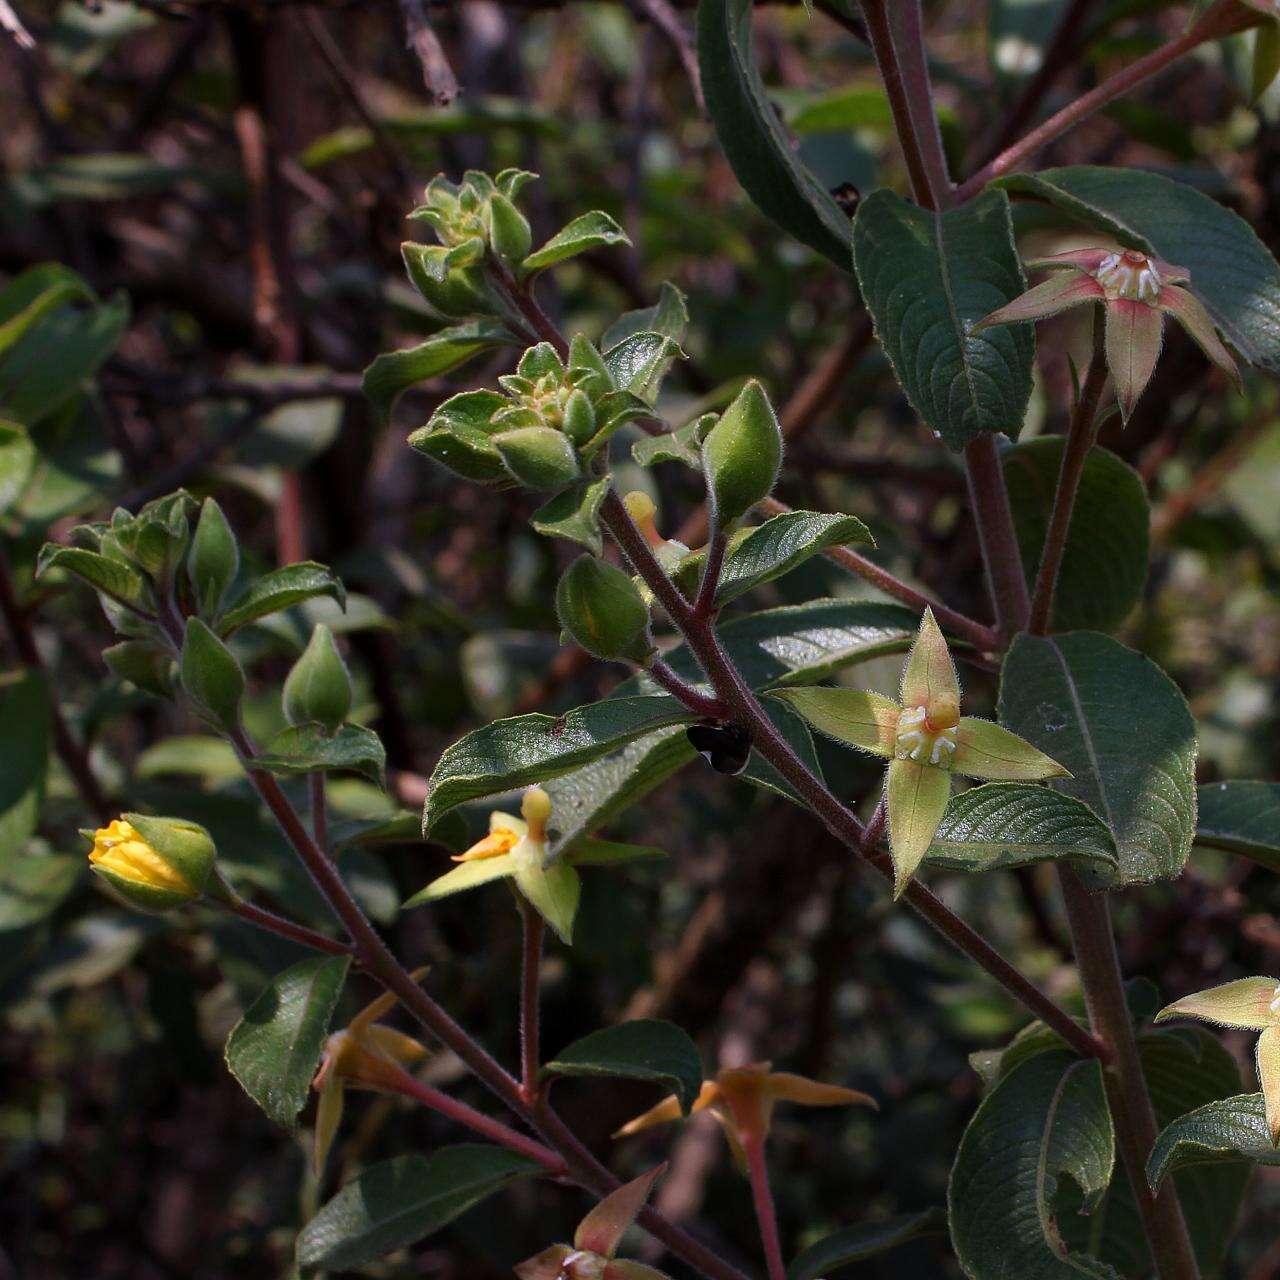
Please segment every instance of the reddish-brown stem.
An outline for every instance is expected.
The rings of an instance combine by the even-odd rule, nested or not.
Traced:
[[[539,1090],[540,1048],[540,996],[542,949],[545,929],[542,917],[528,902],[521,898],[520,907],[522,922],[522,956],[520,1005],[521,1085],[525,1101],[532,1102]]]
[[[1016,632],[1025,628],[1030,611],[1030,601],[998,449],[993,434],[983,433],[970,442],[965,451],[968,486],[976,522],[985,570],[1001,637],[1007,643]]]
[[[724,562],[728,540],[724,528],[718,528],[713,531],[708,545],[699,587],[694,604],[694,615],[702,619],[712,619],[716,612],[716,595]]]
[[[394,1079],[397,1092],[414,1099],[430,1109],[466,1127],[493,1142],[538,1163],[552,1176],[563,1176],[569,1173],[565,1159],[550,1148],[430,1086],[403,1070],[385,1067],[387,1083]]]
[[[691,607],[658,562],[615,491],[610,491],[601,507],[601,519],[635,571],[644,579],[686,640],[717,693],[750,736],[755,749],[782,774],[834,836],[854,852],[861,852],[867,832],[856,816],[808,768],[777,729],[724,650],[710,624],[693,616]],[[962,953],[970,957],[1016,998],[1085,1055],[1103,1056],[1103,1046],[1012,966],[982,938],[919,883],[914,881],[904,895],[906,901]],[[873,855],[871,863],[891,880],[893,871],[885,855]]]
[[[1067,434],[1049,523],[1046,534],[1031,605],[1029,629],[1033,634],[1046,634],[1050,626],[1059,574],[1066,546],[1076,499],[1087,458],[1095,436],[1095,422],[1107,376],[1104,340],[1104,326],[1100,316],[1095,319],[1092,359]]]
[[[37,645],[27,614],[18,597],[7,556],[0,547],[0,613],[19,661],[24,667],[41,675],[48,690],[50,725],[56,752],[74,781],[83,801],[98,820],[105,825],[113,816],[111,808],[92,769],[86,750],[73,733],[64,716],[56,694],[56,688]]]
[[[1130,91],[1202,44],[1246,29],[1262,21],[1261,17],[1232,0],[1219,1],[1181,36],[1144,56],[1072,102],[998,155],[960,185],[958,193],[961,200],[968,199],[993,179],[1018,168],[1040,150],[1105,105]]]
[[[699,716],[720,720],[727,718],[729,710],[725,703],[718,698],[707,696],[683,680],[662,659],[654,659],[645,669],[651,678]]]
[[[870,559],[846,547],[828,548],[825,554],[833,562],[870,582],[885,594],[921,612],[927,607],[932,609],[941,626],[969,641],[983,651],[995,649],[999,643],[999,633],[964,614],[934,599],[903,581]],[[769,497],[759,504],[759,509],[771,515],[784,514],[792,510],[791,506]]]
[[[308,778],[311,822],[315,843],[323,850],[328,850],[326,782],[324,772],[318,770],[311,773]]]
[[[922,18],[922,0],[894,0],[893,15],[897,25],[899,65],[916,143],[924,165],[928,198],[922,202],[934,209],[945,209],[956,201],[938,123],[929,73]]]
[[[767,1264],[769,1280],[786,1280],[786,1268],[781,1247],[775,1206],[771,1190],[764,1139],[758,1138],[743,1144],[755,1210]]]
[[[349,944],[338,941],[307,927],[242,900],[226,903],[218,899],[209,900],[224,907],[231,913],[258,928],[298,943],[311,949],[333,955],[355,955],[355,949]]]

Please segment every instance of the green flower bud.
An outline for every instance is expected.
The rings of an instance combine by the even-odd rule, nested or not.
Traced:
[[[332,735],[345,722],[352,703],[352,684],[348,670],[327,626],[319,624],[314,629],[308,645],[289,673],[283,688],[283,707],[285,715],[291,725],[316,722]]]
[[[122,642],[103,650],[103,659],[107,666],[116,676],[129,681],[142,691],[163,698],[173,698],[175,685],[173,660],[167,651],[146,640],[135,639]]]
[[[239,727],[239,709],[245,686],[245,678],[239,663],[224,642],[200,618],[192,618],[187,621],[179,665],[181,682],[185,691],[205,714],[224,729],[233,730]]]
[[[584,445],[597,431],[597,418],[589,396],[580,387],[572,392],[566,401],[563,417],[563,431],[577,445]]]
[[[500,433],[492,437],[492,442],[512,476],[520,483],[535,490],[552,491],[562,489],[579,477],[580,472],[577,457],[571,443],[561,432],[549,427],[529,426]]]
[[[481,271],[474,265],[445,265],[450,251],[443,246],[407,242],[401,245],[403,259],[412,282],[429,305],[443,317],[459,318],[488,313],[491,309]]]
[[[127,813],[104,828],[87,834],[94,841],[89,857],[93,869],[134,907],[153,912],[163,911],[195,901],[207,891],[223,892],[214,870],[216,850],[209,833],[200,825],[181,819]]]
[[[494,251],[500,257],[513,264],[519,264],[529,253],[532,246],[532,234],[529,222],[507,197],[495,191],[488,203],[490,242]]]
[[[758,381],[749,381],[707,435],[702,446],[703,469],[707,478],[713,516],[717,525],[722,526],[743,514],[772,491],[781,465],[782,437],[780,425],[766,394]]]
[[[590,555],[584,555],[574,562],[560,579],[556,595],[556,610],[562,627],[584,650],[602,659],[627,658],[642,663],[654,647],[648,633],[649,617],[648,610],[630,576],[621,570]]]
[[[210,618],[215,617],[239,569],[239,550],[237,540],[218,503],[212,498],[207,498],[203,504],[187,560],[187,567],[200,615]]]

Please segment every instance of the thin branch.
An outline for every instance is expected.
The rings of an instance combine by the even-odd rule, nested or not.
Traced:
[[[630,7],[643,17],[665,37],[675,50],[691,86],[699,111],[706,115],[706,106],[702,87],[700,69],[692,38],[682,19],[668,0],[627,0]]]
[[[1019,630],[1025,628],[1030,612],[1030,599],[1024,574],[1001,460],[994,435],[984,431],[964,449],[970,498],[974,512],[990,594],[995,608],[998,629],[1006,642]]]
[[[764,1142],[762,1138],[745,1144],[745,1152],[754,1206],[766,1258],[769,1280],[786,1280],[786,1267],[781,1248],[775,1205],[771,1189]]]
[[[1045,635],[1050,627],[1060,570],[1067,543],[1075,503],[1084,469],[1095,435],[1096,416],[1108,374],[1106,362],[1102,316],[1097,315],[1093,324],[1093,352],[1079,400],[1073,413],[1063,452],[1051,515],[1045,537],[1031,605],[1029,629],[1033,634]]]
[[[704,694],[684,680],[662,659],[653,659],[645,669],[646,673],[658,684],[697,715],[718,720],[727,719],[730,709],[720,699]]]
[[[404,21],[408,47],[415,55],[421,68],[424,86],[433,103],[438,106],[448,106],[459,94],[459,84],[438,37],[432,28],[425,0],[399,0]]]
[[[522,1090],[526,1101],[532,1102],[539,1092],[540,1046],[540,997],[542,952],[545,929],[542,915],[522,897],[519,904],[522,921],[522,960],[521,977],[520,1032],[522,1072]]]
[[[1155,50],[1109,78],[1090,92],[1083,94],[986,164],[960,186],[958,194],[963,201],[978,192],[991,180],[1020,167],[1036,153],[1107,104],[1129,92],[1202,44],[1245,30],[1264,20],[1260,15],[1231,0],[1219,1],[1181,36]]]
[[[0,26],[10,37],[21,51],[33,51],[36,47],[36,42],[11,5],[8,0],[0,0]]]
[[[211,898],[208,902],[222,907],[239,918],[256,927],[314,950],[333,955],[355,955],[355,948],[348,944],[340,942],[316,931],[243,900],[227,903]]]

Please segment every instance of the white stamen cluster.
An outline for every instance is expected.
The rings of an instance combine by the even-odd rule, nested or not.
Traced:
[[[563,1262],[558,1280],[600,1280],[604,1273],[606,1260],[593,1253],[583,1250],[578,1250],[568,1255]]]
[[[927,724],[927,707],[919,706],[904,709],[900,715],[895,737],[895,754],[898,759],[907,759],[940,767],[947,768],[957,747],[957,725],[936,731]]]
[[[1142,301],[1153,302],[1159,297],[1163,282],[1154,264],[1149,258],[1133,253],[1112,253],[1103,259],[1095,273],[1095,277],[1111,297]]]
[[[1280,985],[1278,985],[1273,994],[1273,998],[1269,1006],[1269,1012],[1273,1015],[1280,1015]]]

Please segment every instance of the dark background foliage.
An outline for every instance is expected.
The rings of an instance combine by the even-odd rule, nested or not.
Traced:
[[[408,452],[403,439],[446,394],[502,372],[505,356],[417,388],[383,426],[359,392],[370,359],[433,328],[401,273],[404,218],[432,173],[517,165],[542,172],[528,199],[537,241],[586,208],[612,211],[636,248],[589,255],[558,273],[543,302],[568,330],[598,331],[671,279],[690,297],[690,358],[671,376],[669,400],[681,419],[756,373],[784,409],[791,440],[779,496],[799,506],[858,513],[875,529],[884,561],[981,617],[983,585],[959,467],[908,413],[858,311],[850,279],[765,221],[736,186],[673,43],[650,21],[658,6],[457,0],[406,48],[420,4],[52,4],[22,6],[37,47],[0,40],[0,270],[60,259],[133,308],[123,340],[100,372],[98,410],[76,426],[99,511],[185,486],[217,495],[262,566],[304,554],[335,566],[355,595],[341,629],[358,682],[360,712],[385,738],[395,801],[353,781],[332,788],[339,817],[416,804],[439,750],[472,726],[515,709],[561,710],[603,693],[618,675],[559,646],[551,593],[566,551],[529,531],[534,499],[462,485]],[[884,1112],[780,1113],[774,1148],[781,1223],[793,1246],[864,1217],[940,1204],[951,1154],[980,1091],[966,1055],[1004,1042],[1023,1015],[888,898],[814,822],[783,803],[697,766],[624,818],[619,833],[670,850],[671,864],[587,877],[579,946],[549,949],[544,1040],[549,1050],[622,1015],[672,1018],[700,1042],[706,1062],[765,1060],[873,1092]],[[0,937],[0,1277],[144,1279],[289,1275],[295,1228],[329,1192],[307,1173],[304,1142],[274,1130],[223,1068],[220,1047],[244,1000],[291,957],[286,948],[202,911],[165,922],[128,915],[81,882],[51,920]],[[1276,595],[1280,432],[1268,388],[1236,402],[1178,331],[1127,431],[1112,418],[1102,441],[1137,469],[1154,502],[1154,557],[1142,604],[1120,634],[1156,657],[1186,691],[1202,727],[1200,778],[1278,776],[1280,608]],[[108,680],[99,656],[110,632],[82,590],[39,593],[40,651],[110,793],[209,823],[230,862],[265,899],[322,920],[222,753],[193,738],[200,726]],[[1239,42],[1210,48],[1054,146],[1044,163],[1118,163],[1174,171],[1239,210],[1273,249],[1280,245],[1277,102],[1249,107]],[[1182,27],[1185,5],[950,0],[928,7],[947,144],[958,167],[983,158],[1033,78],[1020,73],[1067,7],[1084,13],[1075,66],[1030,105],[1033,117]],[[902,184],[884,100],[857,23],[833,10],[780,5],[758,13],[761,68],[807,160],[833,185]],[[1277,971],[1280,895],[1272,873],[1197,851],[1180,881],[1123,895],[1116,909],[1125,972],[1149,974],[1169,997],[1239,973]],[[512,1056],[517,917],[499,888],[397,918],[394,905],[443,868],[438,846],[395,844],[347,864],[404,958],[432,965],[434,990],[497,1054]],[[413,1251],[368,1268],[368,1274],[486,1280],[570,1229],[586,1203],[577,1191],[521,1185]],[[633,1173],[670,1148],[663,1206],[738,1260],[755,1256],[749,1199],[713,1126],[701,1123],[621,1146],[614,1165]],[[1050,990],[1070,1001],[1073,979],[1051,882],[1034,871],[970,881],[933,872],[934,887]],[[457,1139],[439,1118],[365,1097],[352,1104],[337,1165]],[[565,1081],[556,1092],[574,1126],[601,1152],[617,1124],[653,1101],[649,1088]],[[1041,334],[1035,428],[1060,430],[1081,331],[1069,320]],[[1279,1181],[1264,1171],[1238,1244],[1237,1277],[1272,1276]],[[286,628],[262,634],[249,714],[256,727],[279,724],[277,689],[296,645]],[[92,824],[67,777],[55,773],[40,834],[54,849],[80,850],[74,828]],[[853,1274],[935,1277],[952,1265],[927,1239]],[[776,601],[862,590],[823,561],[770,588]],[[670,467],[657,474],[665,533],[697,509],[692,476]],[[23,584],[45,525],[19,512],[4,531]],[[876,775],[833,759],[829,774],[843,796],[866,796]],[[428,1076],[480,1104],[477,1087],[444,1055]],[[968,671],[974,709],[991,710],[991,676]],[[24,727],[6,723],[0,752],[15,752]]]

